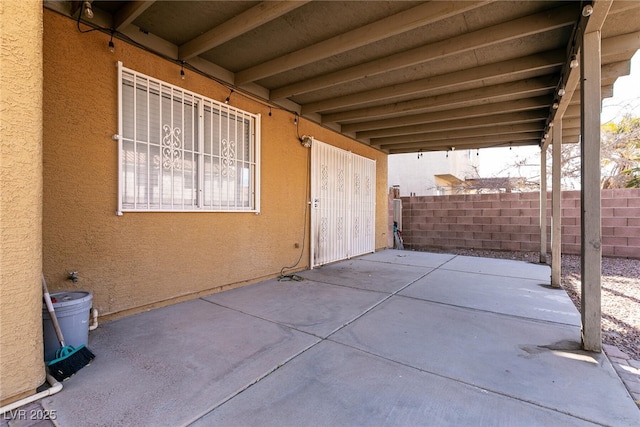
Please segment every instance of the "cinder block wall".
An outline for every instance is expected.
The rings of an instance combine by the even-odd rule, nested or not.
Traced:
[[[403,238],[405,248],[419,250],[434,248],[467,248],[512,251],[538,251],[540,247],[539,193],[514,193],[467,195],[403,197]],[[602,190],[602,256],[640,258],[640,189]],[[580,191],[562,192],[562,253],[580,254]],[[551,193],[547,193],[547,241],[551,243],[550,226]]]

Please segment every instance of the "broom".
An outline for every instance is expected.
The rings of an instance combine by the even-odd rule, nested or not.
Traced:
[[[44,276],[42,276],[42,286],[44,295],[44,299],[49,313],[59,342],[61,347],[56,352],[56,358],[47,363],[50,373],[57,381],[64,381],[81,369],[91,363],[96,356],[83,344],[76,348],[72,346],[66,346],[63,335],[56,316]]]

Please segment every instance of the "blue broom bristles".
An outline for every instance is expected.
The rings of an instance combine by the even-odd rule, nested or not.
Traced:
[[[95,357],[95,355],[83,344],[76,348],[72,346],[66,346],[59,349],[56,353],[56,359],[50,361],[47,364],[50,373],[57,381],[63,381],[67,379],[84,367],[90,364]]]

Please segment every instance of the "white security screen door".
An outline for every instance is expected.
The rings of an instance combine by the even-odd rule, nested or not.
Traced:
[[[320,265],[375,251],[375,193],[376,165],[374,161],[318,141],[314,139],[311,150],[311,268]]]

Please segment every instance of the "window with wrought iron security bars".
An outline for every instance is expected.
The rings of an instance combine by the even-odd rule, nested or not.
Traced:
[[[259,183],[260,115],[252,114],[130,70],[119,64],[119,213],[126,211],[178,211],[259,212],[260,206]]]

